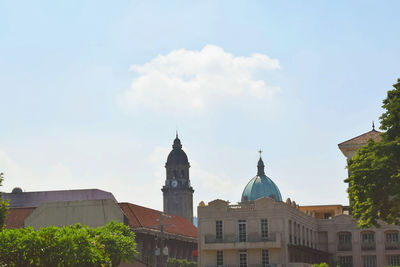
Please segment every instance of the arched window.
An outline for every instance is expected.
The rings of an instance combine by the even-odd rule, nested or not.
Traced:
[[[338,241],[338,250],[341,251],[351,251],[352,249],[352,236],[351,232],[346,231],[342,231],[337,233]]]
[[[385,231],[385,248],[389,250],[398,249],[400,249],[399,238],[399,231],[397,230],[387,230],[389,231]]]
[[[371,231],[364,231],[362,232],[361,233],[361,249],[364,250],[375,250],[376,245],[375,238],[375,232]]]

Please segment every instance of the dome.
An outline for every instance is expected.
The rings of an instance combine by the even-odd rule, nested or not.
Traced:
[[[189,164],[187,155],[186,154],[182,149],[182,145],[180,140],[177,135],[172,146],[173,150],[168,154],[166,165],[167,165],[174,164],[172,165],[181,164]]]
[[[266,197],[272,198],[278,201],[282,201],[281,193],[279,189],[276,185],[270,178],[265,175],[264,168],[264,164],[261,158],[260,159],[257,166],[258,170],[257,176],[251,179],[244,189],[242,195],[241,200],[242,202],[249,201],[253,201],[259,198]]]
[[[21,193],[24,191],[19,187],[15,187],[14,189],[13,187],[12,193]]]

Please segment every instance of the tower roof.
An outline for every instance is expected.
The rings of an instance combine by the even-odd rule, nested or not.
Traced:
[[[381,132],[375,130],[375,126],[373,122],[372,125],[372,130],[360,135],[343,142],[339,144],[338,145],[339,148],[344,155],[348,159],[352,158],[361,147],[367,144],[370,139],[371,139],[376,142],[380,141],[381,139]]]
[[[241,200],[242,202],[247,201],[253,201],[259,198],[266,197],[272,198],[278,201],[282,201],[281,193],[279,189],[276,185],[270,178],[265,175],[264,164],[261,155],[257,165],[257,175],[251,179],[244,189],[242,195]]]
[[[380,141],[381,137],[380,132],[375,130],[375,129],[370,130],[372,131],[367,132],[356,137],[350,139],[339,144],[338,145],[339,147],[349,145],[363,145],[367,144],[368,140],[371,139],[375,141]]]
[[[173,148],[172,150],[169,154],[167,160],[166,165],[169,165],[174,164],[172,165],[179,164],[189,164],[187,155],[186,154],[182,149],[182,145],[180,139],[178,138],[178,134],[177,134],[173,144],[172,147]]]

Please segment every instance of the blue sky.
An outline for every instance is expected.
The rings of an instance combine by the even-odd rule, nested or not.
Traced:
[[[0,170],[6,174],[2,190],[9,191],[17,185],[28,191],[82,188],[99,188],[113,192],[118,199],[162,210],[162,194],[160,189],[165,178],[163,167],[177,128],[191,164],[191,180],[195,189],[194,204],[219,198],[237,202],[247,182],[255,175],[259,148],[263,149],[267,175],[279,186],[284,199],[289,197],[301,205],[347,203],[344,180],[346,174],[344,157],[338,149],[337,144],[371,129],[371,120],[377,121],[382,112],[381,103],[390,87],[400,76],[400,22],[398,1],[306,1],[89,1],[0,1],[0,115],[2,127],[0,134]]]

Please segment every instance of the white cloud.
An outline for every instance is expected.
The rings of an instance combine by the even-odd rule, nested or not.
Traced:
[[[260,71],[280,69],[279,61],[263,54],[253,54],[249,57],[235,56],[214,45],[206,45],[201,51],[192,51],[184,49],[175,50],[165,55],[161,55],[142,65],[134,65],[130,68],[139,75],[133,81],[130,89],[119,96],[119,103],[126,109],[134,109],[140,107],[146,107],[154,110],[171,112],[180,111],[201,112],[225,99],[246,97],[259,98],[271,97],[280,88],[267,85],[265,79],[255,78]]]
[[[191,161],[192,168],[191,169],[191,174],[190,178],[194,188],[196,191],[194,195],[194,209],[196,209],[198,204],[202,201],[207,202],[217,199],[223,199],[231,201],[233,203],[238,200],[241,194],[241,188],[234,184],[232,180],[228,175],[221,173],[213,173],[201,166],[195,161]]]

